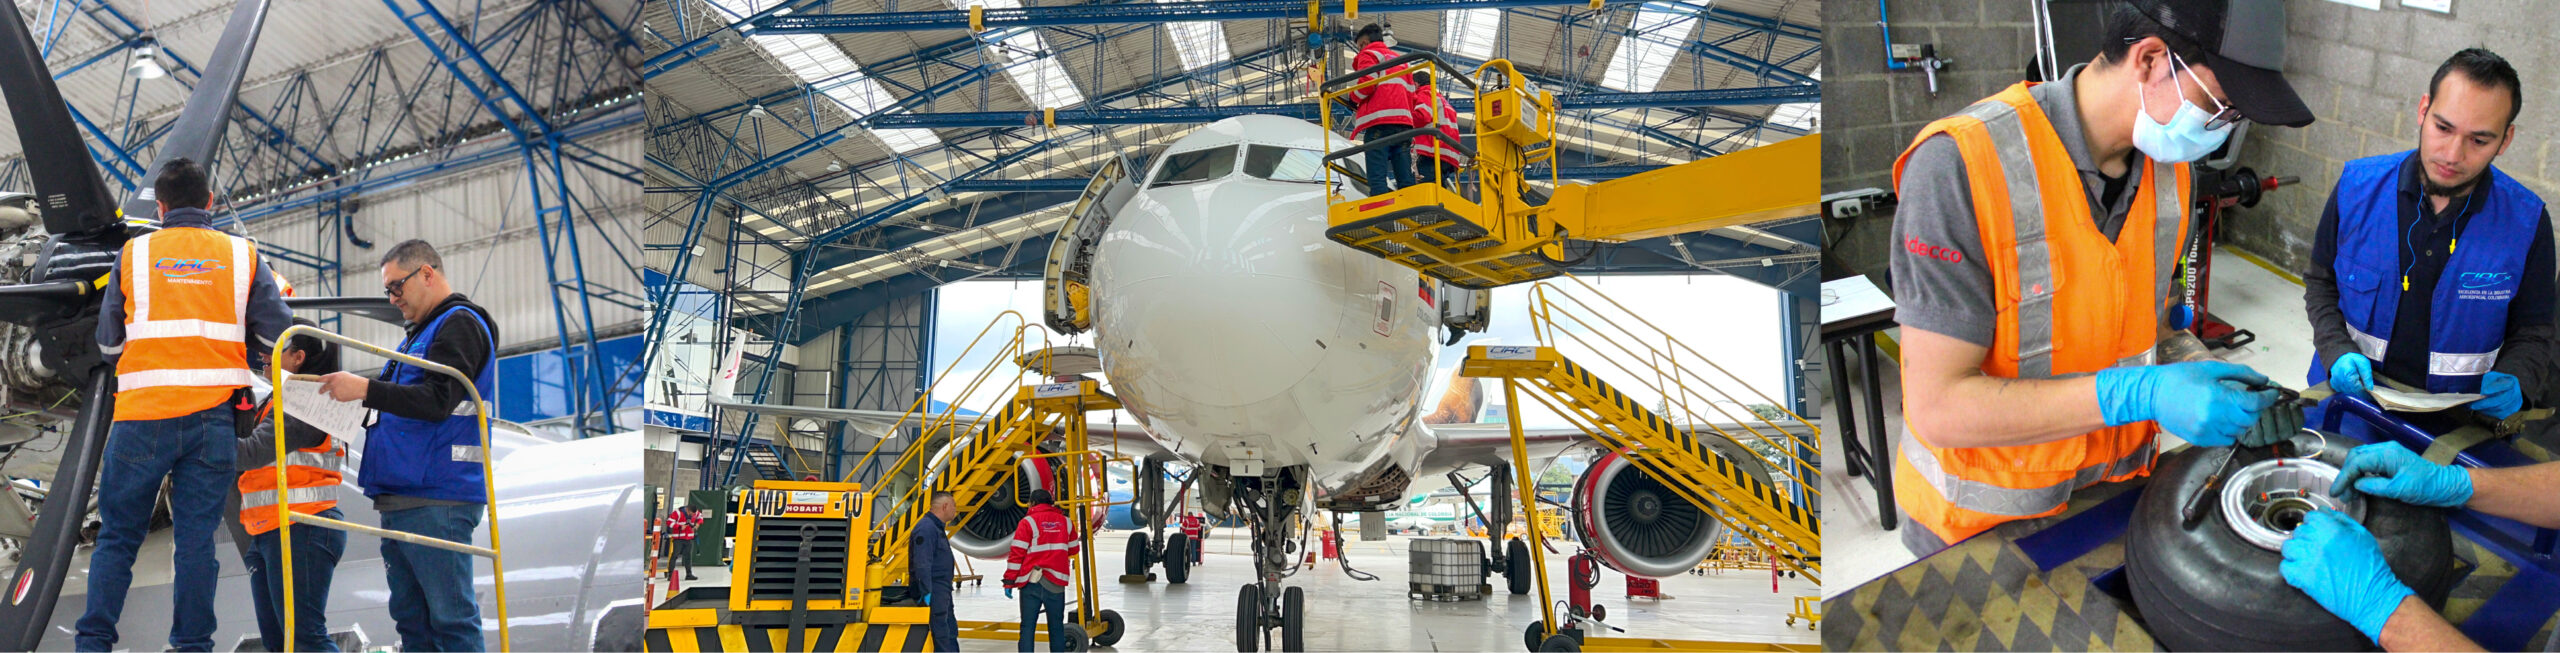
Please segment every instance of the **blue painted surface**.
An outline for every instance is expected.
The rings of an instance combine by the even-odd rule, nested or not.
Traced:
[[[585,348],[581,347],[566,353],[557,349],[499,358],[496,399],[500,418],[511,421],[530,422],[569,416],[573,411],[573,395],[579,386],[572,384],[567,374],[574,368],[569,356],[585,357]],[[599,352],[615,378],[605,379],[607,387],[628,390],[612,393],[607,411],[638,407],[643,400],[636,381],[641,371],[642,339],[638,334],[601,341]]]

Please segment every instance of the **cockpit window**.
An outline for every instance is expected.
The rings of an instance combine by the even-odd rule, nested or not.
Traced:
[[[1229,146],[1171,154],[1167,156],[1150,188],[1210,180],[1227,176],[1234,171],[1236,147]]]
[[[1245,172],[1254,177],[1279,181],[1306,182],[1322,182],[1324,177],[1321,161],[1322,155],[1319,151],[1267,145],[1249,145],[1246,151]]]

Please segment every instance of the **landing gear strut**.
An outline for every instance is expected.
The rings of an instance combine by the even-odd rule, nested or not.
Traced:
[[[1449,474],[1450,482],[1486,526],[1487,550],[1490,554],[1485,564],[1488,573],[1500,573],[1506,577],[1509,592],[1514,595],[1525,595],[1533,588],[1534,574],[1529,547],[1520,539],[1505,540],[1514,511],[1514,483],[1509,463],[1493,463],[1489,472],[1493,487],[1489,497],[1493,509],[1487,511],[1477,505],[1467,489],[1470,484],[1455,472]]]
[[[1301,588],[1280,586],[1280,581],[1297,570],[1290,557],[1302,547],[1302,542],[1289,538],[1299,507],[1294,495],[1301,490],[1293,469],[1281,470],[1277,476],[1232,478],[1234,513],[1247,517],[1258,582],[1243,586],[1238,599],[1237,650],[1248,653],[1271,647],[1271,630],[1281,631],[1277,651],[1303,651],[1304,601]]]

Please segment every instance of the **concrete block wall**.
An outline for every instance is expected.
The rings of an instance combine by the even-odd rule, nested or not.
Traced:
[[[1908,44],[1935,43],[1940,57],[1952,59],[1952,65],[1937,73],[1938,93],[1930,94],[1927,77],[1919,70],[1887,70],[1878,7],[1874,0],[1829,0],[1823,3],[1825,149],[1823,167],[1825,194],[1873,187],[1891,190],[1891,164],[1923,126],[2021,80],[2034,48],[2030,0],[1885,0],[1894,41]],[[1824,279],[1884,271],[1890,244],[1890,212],[1845,222],[1827,219]]]
[[[2447,57],[2464,47],[2485,46],[2511,61],[2522,77],[2524,96],[2515,142],[2494,164],[2550,201],[2560,200],[2560,41],[2552,38],[2551,4],[2504,0],[2455,0],[2451,15],[2399,6],[2398,0],[2386,0],[2381,10],[2369,10],[2323,0],[2296,0],[2288,4],[2287,75],[2319,120],[2303,129],[2253,127],[2240,160],[2263,175],[2301,176],[2301,186],[2270,192],[2258,206],[2229,213],[2222,242],[2265,257],[2288,270],[2299,272],[2309,260],[2314,231],[2344,161],[2415,148],[2419,125],[2417,105],[2435,68]]]

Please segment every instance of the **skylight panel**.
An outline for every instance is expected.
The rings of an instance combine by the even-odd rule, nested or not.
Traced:
[[[1202,68],[1229,60],[1231,53],[1221,26],[1215,22],[1203,21],[1166,23],[1166,27],[1186,71],[1196,71]]]
[[[1214,21],[1167,22],[1166,27],[1170,38],[1186,71],[1193,71],[1231,59],[1232,55],[1222,27]],[[1155,0],[1159,3],[1173,3],[1192,2],[1197,0]]]
[[[1471,59],[1482,60],[1488,59],[1493,51],[1501,18],[1501,11],[1497,9],[1465,9],[1444,14],[1441,42],[1442,49]]]
[[[806,84],[815,87],[826,84],[821,94],[838,102],[851,117],[859,119],[887,110],[895,110],[896,99],[878,81],[863,75],[856,64],[834,43],[819,35],[793,34],[789,35],[755,35],[748,38]],[[897,152],[904,153],[939,145],[939,138],[928,129],[868,130]],[[716,6],[741,19],[762,10],[763,0],[712,0]]]
[[[1768,121],[1784,126],[1810,132],[1818,132],[1821,113],[1819,102],[1780,104],[1769,116]],[[1821,71],[1818,66],[1808,76],[1816,80],[1821,80]]]
[[[1649,2],[1639,13],[1630,26],[1631,35],[1621,39],[1615,52],[1605,71],[1602,85],[1634,92],[1650,92],[1658,85],[1680,48],[1681,43],[1696,26],[1698,11],[1661,8]],[[1677,3],[1700,9],[1705,9],[1705,0],[1683,0]]]
[[[1768,119],[1772,123],[1804,131],[1819,131],[1818,124],[1821,113],[1819,103],[1786,103],[1773,110]]]
[[[987,44],[1010,63],[1003,68],[1031,102],[1041,108],[1056,109],[1083,103],[1085,99],[1065,70],[1049,52],[1036,30],[1021,30],[996,42]],[[974,5],[997,9],[1019,8],[1017,0],[952,0],[955,7],[965,9]]]

